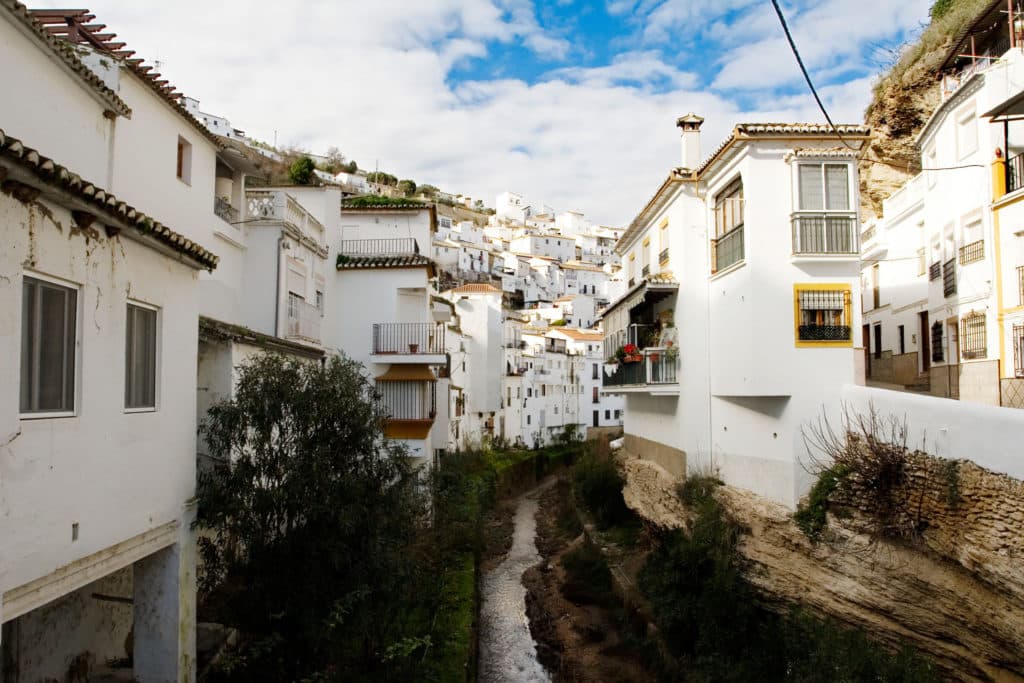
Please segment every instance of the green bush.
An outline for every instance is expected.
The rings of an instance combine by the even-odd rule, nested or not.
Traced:
[[[624,482],[613,460],[607,457],[602,459],[588,452],[580,458],[573,468],[573,477],[577,493],[588,511],[592,514],[598,526],[603,529],[631,520],[633,515],[625,503],[622,493]]]
[[[802,501],[794,515],[795,522],[810,539],[817,540],[827,525],[827,513],[830,508],[830,498],[848,475],[848,469],[840,465],[823,469],[805,500]]]
[[[306,185],[310,184],[314,176],[315,165],[311,158],[307,156],[302,156],[294,161],[289,168],[288,175],[290,181],[295,184],[300,185]]]
[[[956,0],[936,0],[933,4],[930,10],[930,15],[933,20],[941,19],[948,14],[955,4]]]
[[[472,637],[475,613],[476,570],[474,555],[465,552],[444,577],[441,602],[437,610],[426,654],[418,680],[429,681],[463,681],[475,665],[475,656]]]
[[[610,605],[614,599],[611,574],[604,556],[594,544],[586,540],[562,556],[561,564],[565,571],[565,581],[561,587],[562,596],[576,604]]]

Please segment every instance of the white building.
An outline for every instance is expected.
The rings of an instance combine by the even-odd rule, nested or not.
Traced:
[[[542,256],[562,262],[575,260],[576,252],[575,238],[566,237],[553,233],[545,233],[535,234],[531,233],[511,240],[510,247],[511,252]]]
[[[618,428],[622,426],[625,401],[623,395],[602,391],[605,362],[603,341],[604,335],[599,331],[564,327],[552,329],[547,335],[552,338],[565,340],[568,354],[580,357],[582,361],[577,378],[579,384],[578,403],[578,422],[587,428]]]
[[[337,294],[328,305],[329,330],[325,336],[335,348],[367,366],[390,413],[385,432],[387,437],[404,443],[420,464],[432,462],[438,451],[448,448],[448,359],[445,338],[447,316],[433,306],[435,267],[429,256],[437,218],[433,207],[420,202],[363,196],[341,201],[340,238],[329,244],[332,260],[336,265],[331,290]]]
[[[604,382],[607,391],[626,394],[625,432],[627,452],[656,461],[674,475],[715,469],[726,482],[792,506],[808,485],[801,429],[844,384],[853,384],[863,371],[854,333],[859,324],[859,235],[856,150],[869,133],[858,125],[838,127],[850,150],[841,145],[828,126],[812,124],[742,124],[703,162],[700,153],[701,118],[691,114],[677,121],[682,130],[682,165],[671,172],[616,246],[626,265],[629,290],[603,313],[608,358],[628,343],[641,347],[634,357],[626,358]]]

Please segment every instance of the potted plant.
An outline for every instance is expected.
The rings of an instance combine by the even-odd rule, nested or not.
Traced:
[[[625,346],[619,346],[616,350],[613,356],[609,361],[611,363],[617,363],[625,361],[626,355]]]
[[[410,354],[414,354],[418,352],[418,343],[409,343],[408,345]]]
[[[625,355],[624,362],[639,362],[643,360],[643,357],[638,347],[634,344],[631,343],[624,346],[623,348]]]

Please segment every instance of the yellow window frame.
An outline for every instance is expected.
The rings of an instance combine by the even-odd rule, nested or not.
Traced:
[[[855,333],[852,315],[852,286],[847,283],[796,283],[793,287],[794,315],[793,319],[794,333],[794,340],[796,348],[852,348]],[[813,291],[830,292],[844,292],[844,315],[847,325],[850,329],[849,338],[845,340],[828,341],[824,340],[808,341],[801,341],[799,331],[801,314],[800,301],[800,293]]]

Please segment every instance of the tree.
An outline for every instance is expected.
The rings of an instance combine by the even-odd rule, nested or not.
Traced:
[[[233,680],[273,681],[298,679],[333,667],[355,672],[391,666],[381,654],[394,644],[411,642],[404,625],[421,598],[410,593],[426,584],[421,575],[433,569],[415,550],[428,506],[404,449],[382,438],[382,407],[361,365],[344,357],[334,357],[322,364],[267,354],[256,356],[241,365],[234,399],[213,406],[201,427],[211,456],[221,464],[199,478],[199,526],[206,531],[200,543],[204,570],[201,585],[208,604],[222,605],[219,617],[252,637],[252,644]]]
[[[483,211],[485,208],[484,201],[477,199],[474,204],[475,209],[479,211]]]
[[[314,176],[315,165],[311,158],[304,155],[295,160],[289,168],[288,175],[290,181],[295,184],[300,185],[306,185],[310,184]]]
[[[367,174],[367,181],[387,186],[397,186],[398,180],[395,176],[385,172],[375,171]]]
[[[427,198],[432,199],[438,194],[439,188],[430,184],[426,184],[419,186],[419,194]]]
[[[412,179],[402,179],[397,184],[398,189],[407,197],[412,197],[416,193],[417,185]]]
[[[351,160],[344,166],[343,170],[350,174],[355,174],[358,170],[358,166],[356,160]]]
[[[337,147],[333,146],[328,149],[326,154],[327,160],[318,167],[324,171],[333,175],[338,173],[345,169],[345,157]]]

